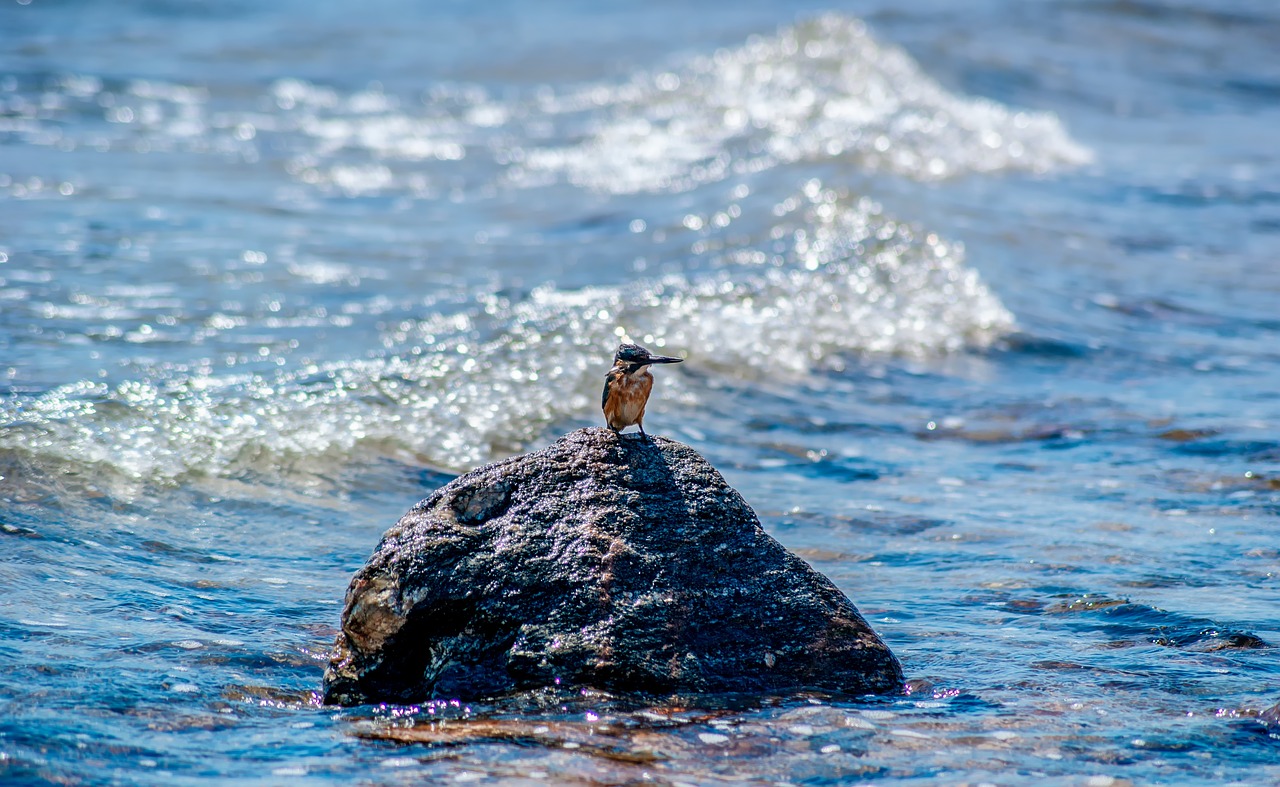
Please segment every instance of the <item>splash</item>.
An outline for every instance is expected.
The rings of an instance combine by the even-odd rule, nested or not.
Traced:
[[[783,254],[759,244],[726,249],[718,272],[699,277],[673,275],[617,287],[563,290],[547,285],[515,300],[489,292],[477,293],[469,309],[399,324],[383,338],[387,351],[377,358],[316,364],[270,376],[174,372],[110,387],[92,381],[68,385],[35,397],[11,399],[0,406],[0,449],[106,469],[134,480],[170,482],[189,477],[235,478],[256,474],[279,476],[344,463],[360,452],[462,469],[520,449],[557,420],[591,417],[597,407],[601,375],[613,347],[623,336],[687,354],[692,363],[726,381],[763,374],[792,379],[842,366],[849,358],[867,354],[934,355],[987,346],[1012,327],[1012,316],[964,264],[962,248],[886,216],[872,200],[847,197],[816,182],[776,206],[769,239],[787,244]],[[672,376],[672,391],[696,400],[699,389]]]
[[[838,159],[928,182],[964,174],[1009,171],[1042,172],[1089,163],[1093,154],[1070,137],[1054,115],[1015,110],[990,100],[952,95],[927,75],[904,50],[876,41],[859,19],[832,14],[695,60],[680,70],[640,75],[629,84],[613,89],[594,88],[585,98],[572,96],[549,107],[553,111],[574,112],[593,104],[608,106],[610,114],[583,143],[530,151],[528,167],[562,173],[576,185],[617,193],[687,189],[734,174],[751,174],[786,162]]]
[[[347,94],[297,79],[279,79],[252,111],[239,104],[221,109],[202,88],[141,81],[115,86],[92,77],[66,77],[43,98],[59,112],[106,112],[89,139],[66,138],[61,123],[18,95],[1,108],[0,131],[17,132],[34,144],[188,150],[235,155],[251,161],[287,150],[286,172],[308,189],[349,196],[401,193],[435,199],[447,190],[487,191],[503,187],[537,188],[561,179],[585,189],[621,194],[651,191],[679,191],[800,161],[848,161],[866,171],[885,171],[928,182],[974,173],[1020,172],[1043,173],[1090,163],[1092,151],[1073,140],[1054,114],[1014,109],[990,100],[953,94],[934,81],[903,49],[876,40],[861,20],[832,13],[689,61],[669,71],[641,72],[626,82],[590,84],[499,99],[475,84],[436,84],[417,102],[385,94],[377,86]]]

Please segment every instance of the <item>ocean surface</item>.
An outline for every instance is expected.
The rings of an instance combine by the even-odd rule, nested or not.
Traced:
[[[6,0],[0,7],[0,782],[7,784],[851,784],[1277,784],[1280,767],[1280,639],[1280,6],[1270,0],[1045,0],[760,2],[232,2]],[[645,426],[703,452],[754,507],[769,532],[838,583],[905,664],[904,694],[865,702],[808,696],[645,706],[599,694],[343,710],[320,705],[317,694],[348,579],[402,512],[458,473],[601,422],[598,392],[622,337],[688,360],[661,370]],[[386,741],[416,723],[420,742]]]

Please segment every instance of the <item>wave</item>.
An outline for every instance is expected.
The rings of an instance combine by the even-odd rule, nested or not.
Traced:
[[[111,387],[98,382],[78,382],[35,396],[15,396],[0,404],[0,451],[106,470],[128,479],[164,483],[195,476],[230,478],[342,462],[358,451],[461,469],[517,450],[558,420],[592,417],[613,346],[624,337],[687,356],[690,363],[724,380],[766,374],[787,378],[840,367],[852,356],[873,353],[931,355],[985,347],[1013,328],[1013,317],[964,261],[963,248],[886,215],[875,202],[837,192],[811,180],[802,191],[776,205],[768,242],[724,249],[720,269],[700,276],[670,275],[621,286],[565,290],[546,285],[516,298],[478,291],[469,308],[399,324],[384,337],[386,349],[379,357],[316,364],[267,376],[165,373]],[[673,374],[671,391],[697,400],[698,389]]]
[[[1094,154],[1071,137],[1053,113],[1018,110],[994,101],[950,93],[900,48],[878,41],[859,19],[832,13],[663,70],[641,72],[621,83],[601,83],[498,97],[476,84],[436,84],[417,100],[385,94],[379,86],[348,93],[297,79],[280,79],[248,109],[242,98],[230,103],[202,88],[142,80],[118,85],[90,76],[67,76],[50,93],[54,113],[16,95],[0,111],[0,130],[20,133],[33,144],[156,150],[184,149],[256,160],[285,153],[285,171],[303,188],[350,196],[400,193],[423,199],[505,187],[537,188],[561,180],[583,188],[621,194],[651,191],[679,191],[797,161],[848,161],[861,168],[930,181],[974,173],[1019,172],[1042,173],[1089,163]],[[103,123],[80,124],[88,134],[79,140],[58,114],[101,113]]]
[[[534,150],[527,155],[528,168],[562,172],[577,185],[619,193],[655,190],[683,190],[733,174],[750,174],[783,163],[805,160],[843,159],[872,170],[886,170],[919,180],[937,180],[964,174],[1009,171],[1042,172],[1089,163],[1093,153],[1072,139],[1053,114],[1015,110],[991,100],[953,95],[928,76],[904,50],[878,41],[859,19],[832,14],[696,59],[681,69],[637,76],[629,85],[596,89],[549,104],[550,111],[580,111],[583,106],[607,107],[608,115],[586,140],[572,145]]]

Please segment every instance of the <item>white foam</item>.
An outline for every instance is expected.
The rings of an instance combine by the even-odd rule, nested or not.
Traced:
[[[528,167],[561,172],[574,184],[617,193],[651,190],[683,190],[736,173],[742,174],[797,160],[850,159],[866,168],[887,170],[921,180],[936,180],[961,174],[1012,170],[1038,172],[1090,162],[1092,152],[1073,140],[1053,114],[1016,110],[990,100],[956,95],[945,90],[900,48],[877,41],[859,19],[831,14],[693,61],[675,73],[642,74],[625,86],[592,88],[590,101],[569,99],[549,107],[552,111],[579,111],[583,106],[606,105],[610,113],[584,142],[529,151]]]
[[[867,354],[927,356],[986,346],[1012,328],[1013,318],[965,263],[961,247],[884,215],[873,201],[848,197],[810,181],[802,192],[781,202],[763,241],[725,252],[719,271],[696,277],[673,275],[617,287],[563,290],[547,285],[514,302],[491,293],[477,293],[474,309],[396,324],[384,338],[385,356],[339,361],[273,374],[172,373],[111,386],[85,380],[39,396],[0,402],[0,447],[112,469],[130,479],[163,481],[191,475],[233,478],[258,472],[275,477],[345,463],[359,446],[376,454],[421,456],[446,467],[463,468],[519,449],[557,419],[591,417],[598,407],[602,375],[614,346],[623,337],[689,356],[690,364],[721,378],[799,378]],[[664,382],[666,396],[698,396],[673,373]]]
[[[356,196],[402,191],[422,195],[425,182],[467,179],[467,188],[536,187],[558,180],[605,192],[678,191],[796,161],[846,160],[865,170],[889,171],[924,181],[972,173],[1015,171],[1039,173],[1090,162],[1093,152],[1071,138],[1054,114],[1015,109],[984,98],[958,95],[945,89],[900,48],[878,40],[858,18],[833,13],[667,68],[640,72],[624,82],[586,84],[498,98],[476,85],[434,84],[418,102],[373,89],[346,92],[298,79],[280,79],[261,100],[214,109],[208,89],[141,80],[111,99],[110,123],[91,139],[62,139],[74,130],[24,104],[7,123],[35,144],[145,145],[150,149],[239,154],[254,161],[268,149],[291,150],[286,170],[305,187]],[[100,98],[105,88],[96,76],[66,77],[52,95],[62,112]],[[474,157],[481,159],[464,170],[452,163]]]

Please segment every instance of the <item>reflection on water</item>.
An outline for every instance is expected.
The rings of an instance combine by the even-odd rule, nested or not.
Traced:
[[[1275,240],[1280,173],[1273,159],[1275,9],[1041,4],[1034,19],[1018,4],[866,6],[864,19],[804,4],[805,20],[753,5],[674,18],[663,4],[582,15],[566,6],[480,17],[464,8],[411,9],[383,0],[350,19],[323,6],[199,10],[143,3],[112,11],[13,4],[0,17],[14,44],[0,52],[0,318],[0,774],[9,782],[173,783],[177,781],[819,783],[855,781],[1268,783],[1275,781],[1276,518],[1280,511]],[[704,453],[749,500],[770,532],[842,587],[905,663],[904,694],[860,703],[814,696],[621,698],[587,692],[344,710],[319,707],[316,694],[347,582],[389,524],[454,473],[598,421],[599,384],[621,337],[689,358],[661,379],[647,422]]]
[[[888,217],[870,200],[851,201],[811,180],[802,192],[773,207],[766,225],[755,233],[777,241],[737,242],[723,253],[733,262],[714,275],[692,278],[674,274],[621,286],[562,291],[548,284],[517,300],[481,291],[457,312],[398,323],[382,337],[385,350],[373,358],[309,364],[294,372],[225,374],[210,368],[161,367],[152,378],[115,385],[85,380],[62,386],[40,397],[12,399],[1,413],[10,427],[0,439],[10,450],[101,466],[132,478],[175,479],[190,473],[233,475],[255,467],[345,458],[358,446],[404,453],[417,450],[429,461],[459,468],[492,458],[541,434],[548,422],[585,413],[597,393],[600,349],[633,335],[650,345],[685,348],[689,358],[732,378],[762,374],[793,376],[824,368],[843,368],[850,357],[866,353],[925,355],[987,346],[1011,327],[1012,318],[962,260],[960,248]],[[159,289],[111,288],[111,295],[73,315],[47,310],[57,319],[134,320]],[[244,328],[252,318],[242,315],[211,322],[201,339]],[[147,337],[156,331],[146,323],[134,333]]]

